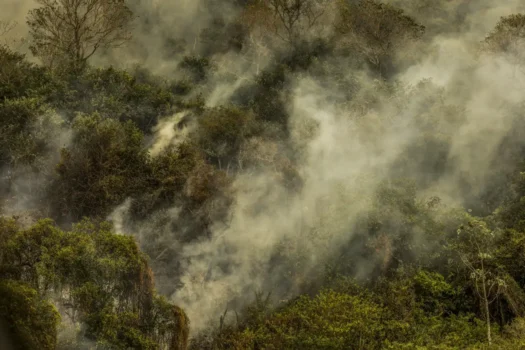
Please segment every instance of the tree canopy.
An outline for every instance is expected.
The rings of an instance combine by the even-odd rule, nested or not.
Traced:
[[[525,146],[524,91],[525,15],[509,6],[447,1],[311,0],[202,0],[198,1],[38,0],[27,15],[30,51],[0,43],[0,328],[15,349],[512,349],[525,348]],[[0,37],[19,28],[0,20]],[[487,30],[484,17],[506,13]]]
[[[76,69],[82,69],[89,58],[102,48],[121,45],[130,38],[129,23],[132,18],[132,13],[123,0],[36,0],[40,7],[30,11],[27,21],[32,39],[31,49],[34,55],[41,57],[49,66],[58,67],[62,64],[67,64]]]

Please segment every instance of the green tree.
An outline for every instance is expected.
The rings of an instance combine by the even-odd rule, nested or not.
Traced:
[[[218,349],[225,349],[259,348],[272,349],[342,349],[346,348],[365,349],[375,349],[380,348],[389,327],[381,323],[381,319],[386,316],[386,310],[365,296],[354,296],[327,290],[322,292],[313,298],[302,296],[255,326],[249,327],[237,333],[223,334]]]
[[[238,167],[238,153],[243,142],[253,131],[253,115],[249,112],[238,108],[234,106],[221,107],[211,108],[205,111],[198,119],[198,128],[195,135],[199,146],[203,153],[215,164],[221,169],[225,170],[230,168],[234,169]]]
[[[62,122],[52,109],[40,99],[36,98],[22,98],[16,99],[4,100],[0,105],[0,168],[4,166],[14,169],[23,165],[31,165],[39,169],[38,162],[53,147],[50,141],[56,139],[61,132],[60,127]]]
[[[128,197],[143,189],[148,158],[147,152],[143,147],[143,135],[130,120],[124,123],[111,119],[103,119],[96,113],[90,116],[81,115],[76,118],[73,124],[73,138],[70,146],[62,149],[60,162],[57,166],[58,176],[51,190],[54,202],[54,208],[60,216],[77,220],[85,216],[99,216],[104,217],[109,214],[112,207],[122,202]]]
[[[49,323],[56,322],[57,318],[53,318],[51,302],[57,306],[65,325],[70,324],[79,328],[78,338],[94,341],[98,347],[116,349],[126,348],[157,349],[161,344],[168,349],[184,349],[188,335],[188,321],[183,311],[157,295],[154,288],[153,277],[146,258],[140,251],[134,239],[129,236],[115,234],[108,223],[97,224],[87,220],[75,225],[71,231],[63,231],[55,226],[51,220],[42,220],[28,229],[20,229],[13,220],[0,219],[0,279],[14,282],[0,285],[2,290],[6,289],[12,296],[5,305],[3,299],[0,303],[0,312],[3,317],[16,310],[34,312],[34,328],[27,332],[26,323],[21,323],[19,331],[26,342],[35,337],[33,348],[48,348],[47,343],[55,345],[56,339],[56,325],[49,327]],[[28,315],[20,314],[20,322],[26,320]],[[22,301],[29,303],[25,307]]]
[[[11,280],[0,280],[0,321],[3,321],[2,326],[7,325],[7,332],[12,342],[15,349],[39,349],[52,350],[56,349],[57,341],[57,336],[56,331],[60,318],[59,314],[54,306],[49,302],[41,297],[35,289],[22,282]]]
[[[166,85],[161,81],[153,79],[141,79],[126,71],[110,68],[93,68],[87,69],[81,74],[69,79],[67,93],[57,97],[56,103],[63,109],[68,120],[73,120],[77,112],[91,114],[96,112],[103,117],[125,121],[131,120],[145,133],[149,133],[160,117],[172,115],[174,106],[179,106],[179,101],[175,100],[173,95],[169,92]]]
[[[32,98],[40,98],[47,102],[53,97],[55,93],[62,94],[61,87],[63,83],[54,78],[46,68],[28,62],[25,55],[19,53],[11,50],[8,47],[0,45],[0,100],[29,97]]]
[[[461,226],[458,230],[458,238],[457,243],[454,248],[459,255],[462,262],[469,272],[477,295],[481,301],[482,310],[486,323],[486,327],[487,341],[491,346],[492,338],[490,304],[494,302],[503,292],[506,287],[506,283],[502,273],[495,263],[496,244],[496,237],[499,233],[489,229],[483,221],[472,218],[467,224]]]

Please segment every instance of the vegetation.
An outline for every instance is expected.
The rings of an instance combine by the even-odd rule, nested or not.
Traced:
[[[65,64],[76,70],[83,69],[88,59],[96,53],[98,49],[122,44],[131,37],[127,27],[132,17],[132,13],[122,0],[103,1],[99,0],[38,0],[39,7],[29,12],[27,23],[30,28],[33,41],[31,48],[33,54],[42,58],[48,65],[55,67]]]
[[[523,106],[525,14],[508,14],[461,56],[464,70],[439,71],[438,83],[427,80],[405,83],[402,78],[418,76],[428,62],[450,62],[433,45],[440,40],[456,49],[472,39],[471,24],[462,14],[478,7],[437,0],[423,9],[418,1],[333,0],[201,1],[212,10],[188,26],[179,16],[181,30],[161,27],[163,12],[132,13],[140,5],[118,0],[36,0],[37,6],[27,14],[32,56],[28,57],[3,44],[0,48],[0,323],[15,349],[516,349],[525,347],[525,152]],[[112,50],[126,43],[137,46],[143,36],[162,47],[155,67],[108,66]],[[0,37],[14,28],[1,22]]]

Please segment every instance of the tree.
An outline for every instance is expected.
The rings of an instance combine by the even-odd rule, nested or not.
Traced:
[[[63,91],[58,87],[58,83],[46,68],[38,66],[27,61],[25,55],[19,53],[10,49],[6,46],[0,45],[0,101],[6,103],[5,100],[10,99],[26,97],[40,97],[46,101],[55,94],[62,95]]]
[[[323,289],[312,296],[303,295],[272,310],[268,310],[268,300],[258,298],[244,311],[245,318],[237,317],[237,325],[223,325],[216,334],[197,337],[193,340],[192,349],[352,349],[470,349],[469,345],[478,343],[483,338],[483,330],[481,322],[470,315],[452,315],[448,317],[437,317],[423,313],[414,300],[414,281],[405,277],[386,284],[383,289],[365,289],[349,281],[343,282],[335,289]],[[440,294],[450,287],[443,281],[435,281],[435,276],[426,281],[431,284],[424,287],[428,292]],[[444,300],[448,296],[440,295]],[[207,342],[214,343],[207,346]]]
[[[254,118],[253,114],[233,106],[222,106],[208,109],[198,118],[198,124],[199,128],[195,136],[201,149],[211,161],[219,166],[219,168],[228,168],[237,166],[235,161],[242,143],[252,132],[254,122]]]
[[[0,49],[13,48],[18,49],[26,43],[26,39],[22,37],[18,37],[17,35],[12,35],[15,33],[11,33],[18,24],[16,21],[8,21],[0,20]]]
[[[326,1],[320,0],[270,0],[268,2],[269,6],[272,11],[275,18],[277,19],[276,24],[276,35],[289,44],[294,44],[300,35],[312,29],[318,22],[320,18],[324,13],[326,4]],[[281,31],[277,30],[280,26]]]
[[[52,67],[56,67],[60,64],[66,63],[76,70],[84,68],[88,59],[94,55],[99,49],[120,46],[130,38],[129,26],[133,16],[131,11],[123,0],[36,0],[42,6],[30,11],[26,20],[29,26],[32,39],[31,50],[34,55],[41,58],[44,62]]]
[[[0,283],[0,313],[0,320],[5,321],[7,328],[6,330],[12,341],[16,347],[12,349],[42,349],[49,350],[56,349],[57,339],[56,329],[60,320],[60,316],[56,309],[50,302],[43,300],[36,290],[24,283],[18,281],[8,280],[1,280]]]
[[[11,170],[23,165],[31,165],[38,169],[37,163],[50,149],[50,141],[59,136],[60,119],[49,106],[43,103],[40,99],[32,98],[24,98],[20,99],[10,99],[0,104],[0,167],[8,166]]]
[[[21,348],[36,349],[55,349],[57,341],[56,326],[61,317],[64,326],[72,326],[70,330],[81,338],[97,343],[97,348],[124,349],[160,349],[181,350],[186,348],[188,333],[188,321],[184,311],[158,295],[154,288],[153,276],[146,257],[131,236],[115,234],[108,223],[95,224],[87,219],[75,225],[71,231],[63,231],[54,225],[51,220],[42,220],[27,229],[21,229],[14,220],[0,218],[0,317],[8,322],[12,337]]]
[[[295,45],[301,39],[312,32],[320,24],[322,17],[325,13],[330,0],[271,0],[267,1],[255,0],[247,7],[243,16],[245,23],[253,32],[256,27],[261,27],[271,31],[276,37],[288,45]]]
[[[504,55],[506,59],[515,65],[515,69],[521,69],[523,73],[523,68],[525,65],[525,14],[512,14],[512,15],[501,17],[495,27],[486,37],[482,44],[482,48],[485,53],[500,55]]]
[[[456,248],[461,260],[468,270],[477,294],[481,301],[483,313],[486,319],[486,326],[487,340],[490,346],[492,342],[492,337],[490,313],[490,304],[496,300],[506,287],[506,283],[501,273],[493,262],[496,246],[495,241],[496,235],[494,231],[491,231],[483,221],[473,219],[458,229],[458,243]]]
[[[245,349],[249,348],[284,349],[380,349],[386,333],[400,331],[399,325],[390,326],[381,321],[387,317],[387,310],[373,301],[371,297],[350,295],[329,290],[323,290],[313,298],[302,296],[291,302],[281,309],[267,316],[260,311],[255,315],[251,315],[241,329],[236,331],[226,327],[215,339],[215,349]]]
[[[0,36],[2,36],[8,33],[16,26],[16,22],[8,21],[0,21]]]
[[[62,149],[60,162],[57,166],[58,178],[51,190],[54,196],[54,209],[71,218],[77,220],[85,216],[105,216],[110,213],[112,206],[120,203],[144,186],[145,172],[148,159],[147,153],[142,144],[143,135],[130,120],[125,123],[112,119],[104,119],[97,113],[90,116],[78,116],[73,123],[73,141],[69,147]]]
[[[363,56],[372,66],[377,71],[382,75],[390,70],[394,54],[402,47],[418,39],[423,35],[425,27],[417,23],[410,17],[405,15],[402,10],[387,4],[380,3],[372,0],[365,0],[355,3],[341,2],[340,14],[336,26],[336,31],[340,36],[340,47],[352,50]]]
[[[132,121],[145,133],[151,132],[151,128],[156,124],[159,117],[173,114],[172,106],[177,103],[167,89],[158,82],[143,79],[126,71],[110,68],[91,68],[84,70],[83,74],[76,74],[74,83],[69,85],[67,92],[57,96],[57,104],[61,105],[63,114],[68,120],[73,120],[78,111],[88,114],[97,112],[104,118],[117,119],[123,121]],[[62,107],[65,103],[67,107]]]
[[[525,44],[525,14],[513,14],[501,18],[494,29],[484,40],[485,48],[492,52],[506,52],[516,54],[523,51]]]
[[[20,203],[30,198],[35,199],[33,206],[38,202],[37,198],[45,193],[45,186],[50,178],[49,174],[53,173],[53,152],[61,138],[62,126],[61,120],[49,106],[37,98],[18,98],[16,99],[7,99],[0,104],[0,168],[4,172],[0,177],[0,206],[14,208]]]

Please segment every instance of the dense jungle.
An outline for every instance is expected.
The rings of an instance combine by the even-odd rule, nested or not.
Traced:
[[[210,349],[525,349],[525,2],[515,0],[0,0],[0,349]]]

